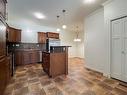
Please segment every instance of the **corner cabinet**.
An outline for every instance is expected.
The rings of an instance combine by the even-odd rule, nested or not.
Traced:
[[[46,38],[46,33],[42,32],[38,32],[38,43],[44,43],[45,45],[46,41],[47,37]]]
[[[11,27],[8,26],[7,31],[7,41],[10,42],[21,42],[21,31],[22,30]]]

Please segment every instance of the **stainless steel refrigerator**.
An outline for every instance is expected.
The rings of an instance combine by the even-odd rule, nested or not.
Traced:
[[[46,50],[49,51],[52,49],[49,47],[54,46],[60,46],[61,42],[60,44],[60,39],[56,39],[51,38],[47,39],[46,44]]]

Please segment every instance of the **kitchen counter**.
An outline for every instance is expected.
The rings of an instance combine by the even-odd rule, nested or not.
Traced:
[[[17,49],[14,51],[40,51],[42,50],[36,49]]]

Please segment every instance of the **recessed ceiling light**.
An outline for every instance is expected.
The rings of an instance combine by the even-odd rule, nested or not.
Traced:
[[[68,27],[65,25],[63,25],[62,28],[65,29]]]
[[[39,19],[44,19],[45,17],[42,13],[38,12],[36,12],[35,11],[34,16]]]
[[[84,3],[91,3],[95,2],[95,0],[84,0]]]
[[[60,32],[60,30],[61,29],[57,28],[57,32]]]

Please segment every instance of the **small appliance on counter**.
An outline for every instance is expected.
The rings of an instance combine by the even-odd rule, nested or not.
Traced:
[[[56,39],[50,38],[48,40],[47,38],[46,45],[46,50],[49,51],[50,51],[50,47],[53,46],[60,46],[60,39]]]

